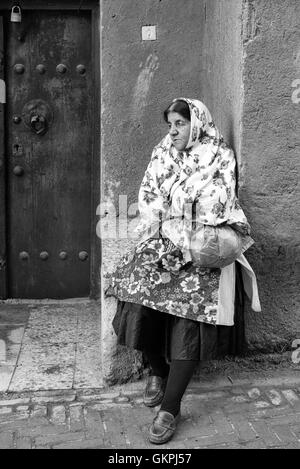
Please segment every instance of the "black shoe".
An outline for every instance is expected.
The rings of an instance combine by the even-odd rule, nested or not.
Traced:
[[[154,444],[163,444],[169,441],[173,436],[176,430],[177,424],[180,418],[180,411],[175,418],[170,412],[164,411],[159,411],[157,415],[154,419],[149,431],[149,441]]]
[[[150,376],[147,381],[147,384],[144,393],[144,404],[149,407],[153,407],[158,405],[162,402],[164,395],[167,378],[162,378],[158,376]]]

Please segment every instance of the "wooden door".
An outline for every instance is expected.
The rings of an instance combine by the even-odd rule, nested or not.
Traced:
[[[5,36],[5,62],[7,95],[6,114],[7,226],[8,296],[15,298],[58,298],[89,296],[90,288],[91,202],[92,120],[92,92],[91,19],[89,11],[22,10],[22,23],[11,23],[7,17]]]

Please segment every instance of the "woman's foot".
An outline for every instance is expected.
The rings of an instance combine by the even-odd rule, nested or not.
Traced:
[[[149,441],[154,444],[163,444],[169,441],[173,436],[175,432],[178,422],[180,418],[180,411],[175,418],[171,413],[166,411],[160,410],[154,419],[149,431]]]
[[[167,379],[159,376],[149,376],[147,382],[145,390],[143,400],[144,398],[144,404],[149,407],[153,407],[158,405],[162,402],[164,395],[166,384]]]

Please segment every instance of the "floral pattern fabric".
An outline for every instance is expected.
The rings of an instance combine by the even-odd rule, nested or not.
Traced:
[[[151,238],[137,246],[133,251],[124,256],[121,262],[112,276],[111,285],[107,293],[115,296],[121,300],[144,305],[176,316],[212,324],[216,324],[217,305],[220,269],[208,269],[196,267],[191,263],[185,264],[182,254],[171,242],[163,238]]]

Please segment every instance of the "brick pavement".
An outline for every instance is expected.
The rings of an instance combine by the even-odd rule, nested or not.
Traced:
[[[144,407],[142,403],[142,391],[144,384],[140,382],[135,389],[134,385],[113,389],[95,389],[80,391],[70,390],[2,395],[0,403],[0,449],[28,449],[32,448],[47,449],[111,448],[116,449],[126,448],[130,449],[159,448],[147,442],[147,430],[157,410]],[[300,376],[299,381],[295,380],[278,385],[267,381],[265,385],[250,380],[242,385],[234,385],[201,389],[199,385],[192,383],[185,394],[182,405],[182,417],[174,438],[168,443],[158,447],[162,449],[222,448],[239,449],[270,448],[300,448]]]

